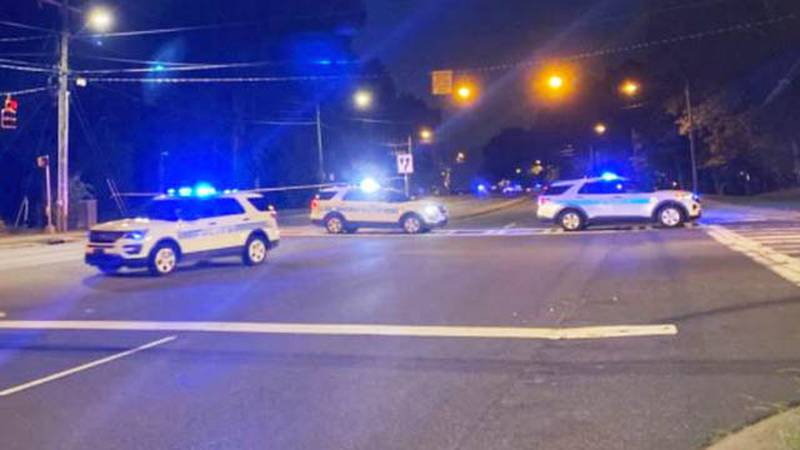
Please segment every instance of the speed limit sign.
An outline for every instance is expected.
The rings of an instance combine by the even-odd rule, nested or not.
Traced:
[[[397,155],[397,164],[398,174],[402,175],[413,174],[414,172],[413,155],[409,153],[403,153]]]

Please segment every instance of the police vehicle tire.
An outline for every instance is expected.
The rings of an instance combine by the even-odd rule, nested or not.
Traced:
[[[568,209],[561,212],[558,216],[557,223],[561,226],[563,230],[568,232],[577,231],[585,228],[586,222],[584,215],[579,210],[573,209]]]
[[[658,224],[666,228],[676,228],[682,226],[685,221],[685,217],[683,212],[679,206],[668,204],[659,208],[656,214]]]
[[[177,266],[179,252],[176,246],[170,243],[161,243],[151,250],[148,259],[148,266],[150,273],[154,276],[164,276],[173,272]]]
[[[408,234],[418,234],[424,232],[425,227],[424,223],[419,215],[411,213],[406,215],[402,220],[401,224],[404,231]]]
[[[251,235],[246,242],[243,252],[242,258],[245,265],[252,266],[258,265],[263,263],[267,260],[268,247],[266,239],[264,237],[257,235]]]
[[[325,218],[324,223],[326,230],[329,234],[339,234],[344,232],[346,228],[346,223],[344,217],[338,214],[331,214]]]

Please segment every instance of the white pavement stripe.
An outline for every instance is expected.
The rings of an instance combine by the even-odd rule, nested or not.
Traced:
[[[134,354],[175,340],[178,336],[170,336],[151,342],[129,350],[100,359],[69,369],[19,385],[0,391],[0,397],[7,396],[56,380],[69,376],[73,374],[93,368]]]
[[[800,260],[775,250],[768,246],[734,232],[721,226],[715,225],[710,225],[707,229],[708,234],[720,243],[733,250],[744,254],[756,262],[764,266],[794,284],[800,286]]]
[[[553,340],[576,339],[594,339],[642,336],[669,336],[678,334],[678,328],[672,324],[597,326],[566,328],[536,328],[469,326],[416,326],[371,324],[271,323],[249,322],[166,322],[144,321],[12,321],[0,320],[0,330],[24,330],[141,331],[275,334],[353,336],[441,337],[452,338],[537,339]]]

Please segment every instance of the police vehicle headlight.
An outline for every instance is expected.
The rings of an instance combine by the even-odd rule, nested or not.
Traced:
[[[429,205],[425,207],[424,212],[426,216],[431,217],[436,217],[438,216],[440,212],[438,207],[434,205]]]
[[[131,240],[140,241],[144,239],[148,231],[144,230],[136,230],[134,231],[130,231],[123,235],[123,238]]]

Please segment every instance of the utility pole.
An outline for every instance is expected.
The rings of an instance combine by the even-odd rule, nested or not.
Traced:
[[[316,103],[316,125],[318,157],[318,166],[320,182],[325,184],[326,180],[326,175],[324,167],[323,142],[322,132],[321,113],[320,103]]]
[[[63,232],[68,230],[69,198],[69,94],[68,84],[69,64],[69,0],[62,0],[60,7],[62,29],[60,35],[60,54],[58,72],[59,87],[58,94],[58,143],[57,166],[57,218],[56,222],[58,231]]]
[[[694,121],[692,104],[691,89],[688,79],[685,82],[685,97],[687,113],[688,127],[688,134],[690,146],[690,152],[692,183],[692,192],[697,193],[698,191],[698,177],[696,155],[696,148],[694,128]]]

